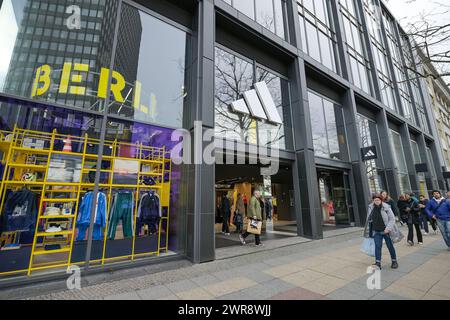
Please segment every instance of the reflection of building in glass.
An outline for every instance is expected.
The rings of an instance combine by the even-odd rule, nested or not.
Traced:
[[[115,18],[119,1],[95,1],[85,0],[77,1],[76,5],[81,8],[81,30],[69,30],[65,21],[72,13],[66,13],[67,8],[72,5],[72,1],[60,1],[16,0],[12,2],[18,28],[16,41],[4,88],[4,92],[31,97],[33,84],[31,80],[35,78],[36,70],[41,66],[47,64],[51,67],[51,85],[47,93],[39,97],[43,99],[63,104],[80,107],[92,110],[99,110],[100,102],[97,96],[100,68],[109,68],[114,37]],[[123,14],[122,19],[128,20],[122,24],[120,36],[130,40],[130,45],[126,47],[119,47],[115,63],[121,67],[119,71],[127,79],[135,79],[137,71],[137,62],[139,55],[139,40],[142,29],[141,22],[138,14]],[[87,88],[86,93],[81,95],[60,92],[60,84],[63,67],[66,62],[85,64],[89,66],[89,72],[79,72],[83,79],[79,85]]]

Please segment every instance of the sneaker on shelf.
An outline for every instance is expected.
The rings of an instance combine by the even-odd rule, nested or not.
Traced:
[[[246,243],[244,237],[241,235],[239,235],[239,239],[242,245],[246,245]]]
[[[407,242],[409,246],[414,246],[414,242],[410,241]]]
[[[51,227],[47,229],[46,232],[47,233],[57,233],[62,231],[62,228],[60,227]]]

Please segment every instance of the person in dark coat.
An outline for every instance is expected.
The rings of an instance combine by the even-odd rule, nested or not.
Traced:
[[[423,237],[421,232],[420,223],[420,209],[419,202],[414,200],[409,194],[405,194],[401,206],[402,207],[401,212],[403,219],[408,225],[408,244],[413,247],[414,243],[414,227],[416,230],[419,245],[423,245]]]
[[[383,203],[387,204],[392,207],[391,208],[396,218],[400,221],[399,210],[395,201],[391,198],[390,194],[386,191],[382,191],[380,194],[382,198],[383,202]]]
[[[421,222],[424,232],[425,235],[429,234],[429,227],[428,223],[430,222],[431,225],[435,234],[437,233],[437,230],[436,221],[430,218],[429,217],[425,210],[427,206],[429,201],[424,195],[420,195],[419,197],[419,201],[420,213]]]

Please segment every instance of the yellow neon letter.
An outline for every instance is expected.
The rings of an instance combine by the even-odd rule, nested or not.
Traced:
[[[60,85],[59,92],[63,94],[67,94],[69,90],[71,94],[80,95],[84,95],[86,91],[86,87],[76,86],[70,86],[70,90],[69,87],[69,82],[78,83],[82,82],[82,75],[71,75],[72,71],[72,63],[68,62],[64,64],[62,73]],[[75,63],[73,69],[74,71],[83,72],[89,72],[89,65],[83,64]]]
[[[72,68],[72,64],[73,63],[69,62],[64,63],[64,64],[60,82],[59,93],[63,94],[67,94],[69,85],[70,77]]]
[[[48,65],[44,65],[40,67],[39,67],[36,72],[36,76],[33,85],[31,97],[39,96],[45,94],[48,90],[50,86],[51,82],[50,76],[51,72],[51,67]],[[40,83],[44,83],[42,87],[38,87]]]
[[[111,82],[111,91],[113,94],[116,101],[121,103],[126,102],[122,95],[122,91],[123,91],[126,85],[125,78],[119,73],[113,70],[112,76],[112,80],[116,80],[116,83]],[[107,95],[107,90],[109,74],[109,69],[102,68],[100,77],[98,93],[98,97],[101,98],[106,99]]]

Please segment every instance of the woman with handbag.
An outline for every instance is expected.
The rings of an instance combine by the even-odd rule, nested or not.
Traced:
[[[396,252],[390,233],[394,232],[396,219],[391,207],[382,201],[382,195],[374,195],[372,204],[369,205],[367,223],[364,236],[367,238],[373,238],[375,245],[375,256],[376,260],[374,267],[381,269],[383,238],[385,241],[391,256],[392,262],[391,269],[398,269],[398,264]]]
[[[257,190],[254,192],[254,196],[252,197],[248,206],[247,217],[250,221],[249,226],[248,224],[247,230],[244,234],[239,236],[242,245],[245,245],[246,243],[245,239],[250,235],[249,228],[254,227],[259,230],[252,233],[255,235],[255,242],[256,246],[263,246],[260,240],[260,235],[262,216],[262,210],[259,199],[261,198],[261,192]]]

